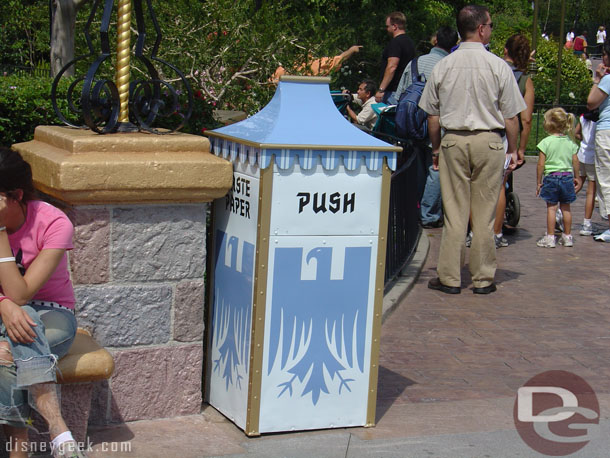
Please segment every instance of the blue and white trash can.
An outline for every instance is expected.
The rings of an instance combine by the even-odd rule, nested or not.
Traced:
[[[244,121],[209,132],[213,153],[234,163],[233,188],[226,197],[213,202],[213,255],[210,274],[210,309],[206,388],[206,400],[249,435],[271,432],[374,425],[376,404],[379,349],[391,170],[395,169],[399,149],[377,139],[346,122],[334,106],[329,89],[329,77],[282,77],[272,101],[258,113]]]

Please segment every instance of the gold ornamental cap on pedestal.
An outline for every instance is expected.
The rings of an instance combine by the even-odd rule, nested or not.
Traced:
[[[209,153],[209,141],[203,137],[186,134],[158,135],[147,133],[121,133],[101,136],[91,131],[55,126],[38,126],[33,141],[12,145],[32,167],[34,181],[37,188],[48,195],[70,204],[163,203],[208,202],[225,195],[232,183],[232,164]]]

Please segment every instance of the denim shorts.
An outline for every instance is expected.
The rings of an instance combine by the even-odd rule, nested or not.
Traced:
[[[27,388],[31,385],[56,381],[56,372],[57,360],[67,353],[75,337],[77,325],[74,314],[70,311],[44,306],[26,304],[22,307],[37,325],[33,329],[37,336],[33,343],[25,344],[11,341],[6,334],[6,329],[0,318],[0,340],[9,342],[14,363],[9,365],[0,365],[0,424],[5,424],[17,427],[23,427],[29,424],[31,400]]]
[[[573,175],[563,176],[546,175],[543,180],[543,184],[540,193],[540,197],[549,204],[554,204],[558,203],[569,204],[576,200]]]

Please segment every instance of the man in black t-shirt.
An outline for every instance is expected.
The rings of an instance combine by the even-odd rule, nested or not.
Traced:
[[[405,33],[406,18],[404,14],[400,12],[394,12],[386,17],[386,28],[392,39],[385,48],[382,55],[381,80],[379,91],[383,93],[383,102],[395,105],[398,101],[394,99],[394,93],[396,90],[403,72],[408,63],[415,57],[415,47],[412,41]]]

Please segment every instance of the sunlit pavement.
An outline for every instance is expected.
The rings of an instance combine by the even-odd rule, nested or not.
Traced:
[[[463,271],[463,289],[461,295],[447,295],[427,288],[427,281],[435,276],[441,229],[425,230],[422,235],[429,241],[429,252],[414,286],[386,320],[382,329],[378,399],[376,427],[267,435],[251,439],[211,407],[205,406],[201,415],[168,420],[144,421],[89,431],[94,451],[91,456],[187,458],[217,456],[282,457],[516,457],[541,456],[522,441],[515,428],[513,412],[518,388],[539,373],[550,370],[569,371],[583,378],[594,389],[600,404],[602,434],[595,435],[575,456],[606,457],[610,448],[608,413],[610,409],[610,311],[608,297],[610,290],[609,259],[610,245],[577,235],[584,211],[584,189],[572,207],[574,218],[574,248],[536,248],[536,240],[545,232],[545,203],[535,196],[535,158],[529,158],[527,164],[516,172],[515,187],[521,202],[521,219],[517,231],[506,235],[510,245],[498,250],[497,292],[486,296],[473,295],[467,266]],[[596,210],[593,221],[600,230],[606,227]]]

